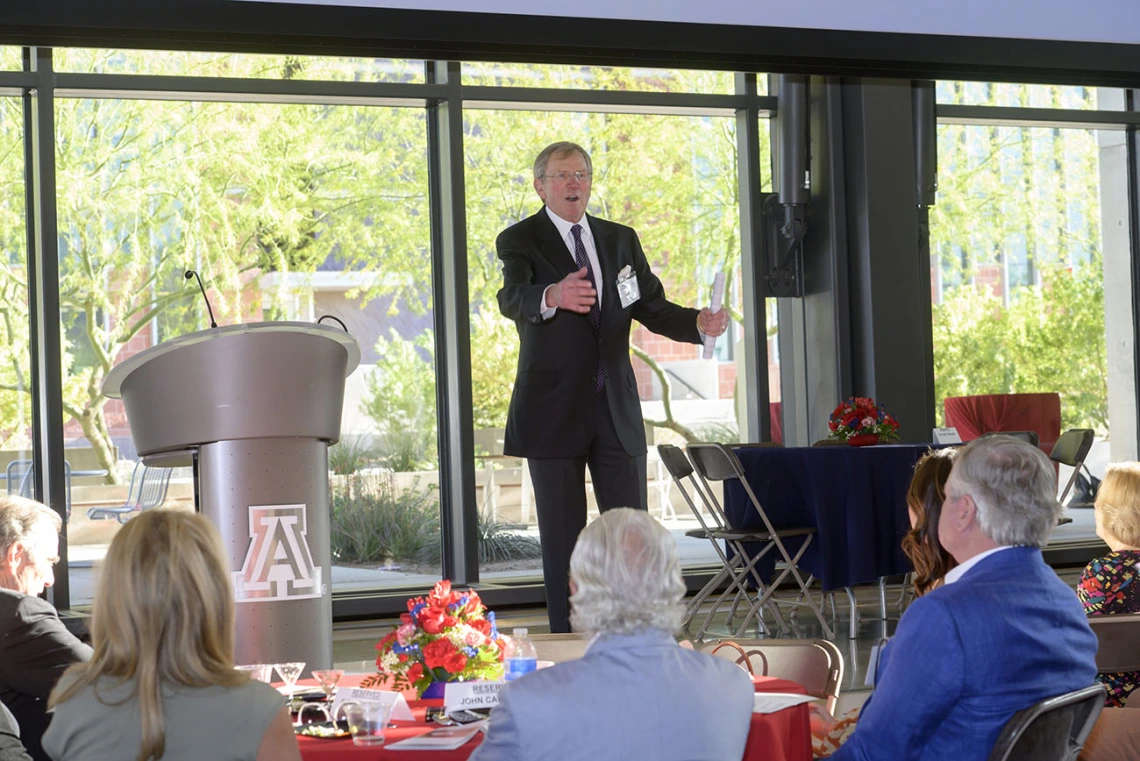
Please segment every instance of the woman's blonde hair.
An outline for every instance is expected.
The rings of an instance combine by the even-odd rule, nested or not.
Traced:
[[[72,665],[50,697],[49,706],[58,706],[89,685],[97,692],[100,677],[118,678],[120,684],[134,680],[141,717],[141,743],[137,761],[162,758],[166,746],[161,691],[163,684],[196,687],[240,684],[249,678],[233,668],[234,606],[225,557],[217,530],[203,517],[192,513],[164,508],[143,512],[121,529],[109,547],[96,588],[91,625],[93,656],[89,662]]]
[[[1140,547],[1140,462],[1123,462],[1109,465],[1104,478],[1098,490],[1095,502],[1095,509],[1100,514],[1101,526],[1115,538],[1130,547]]]

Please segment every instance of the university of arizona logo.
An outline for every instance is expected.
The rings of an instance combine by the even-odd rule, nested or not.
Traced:
[[[236,602],[248,602],[313,598],[322,596],[321,569],[315,566],[306,540],[306,506],[302,504],[249,506],[250,543],[241,570],[233,573],[235,597]]]

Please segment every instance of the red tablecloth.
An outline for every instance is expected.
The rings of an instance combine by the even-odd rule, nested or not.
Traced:
[[[433,705],[443,705],[441,700],[429,701],[411,701],[411,706],[417,722],[398,722],[386,732],[386,742],[383,747],[355,747],[349,739],[326,740],[304,737],[298,737],[303,761],[338,761],[343,758],[351,761],[411,759],[426,761],[464,761],[482,741],[482,734],[478,735],[461,748],[451,751],[401,751],[388,749],[387,744],[428,731],[424,716],[426,708]],[[811,761],[811,749],[808,708],[805,704],[770,714],[753,714],[743,761]],[[805,694],[805,688],[791,681],[767,677],[752,677],[758,692],[787,692]]]

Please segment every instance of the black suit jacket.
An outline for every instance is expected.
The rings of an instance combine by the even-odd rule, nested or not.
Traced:
[[[65,628],[53,606],[41,598],[0,588],[0,701],[9,708],[19,724],[21,739],[33,759],[47,759],[39,743],[48,724],[46,709],[47,698],[61,675],[71,664],[90,659],[92,651]]]
[[[595,273],[602,296],[601,326],[596,333],[587,316],[559,309],[548,322],[540,317],[543,290],[578,269],[573,258],[545,209],[500,233],[495,244],[503,266],[504,285],[497,294],[501,313],[516,322],[520,338],[519,362],[505,431],[504,454],[542,459],[585,457],[593,436],[596,370],[599,352],[606,375],[606,391],[611,413],[622,446],[631,457],[646,454],[646,441],[635,377],[630,361],[629,342],[631,322],[634,318],[652,331],[678,341],[697,343],[701,341],[696,325],[698,310],[679,306],[667,300],[660,280],[652,273],[637,236],[632,228],[590,216],[589,224],[596,246],[601,272]],[[642,298],[623,309],[616,287],[617,273],[628,264],[636,274]]]

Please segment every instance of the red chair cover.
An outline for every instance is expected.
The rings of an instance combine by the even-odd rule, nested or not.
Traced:
[[[945,425],[956,428],[963,441],[969,441],[989,432],[1032,430],[1038,434],[1040,447],[1046,454],[1050,453],[1061,432],[1061,414],[1059,393],[1027,393],[1023,394],[1001,394],[958,397],[949,397],[944,400]]]
[[[782,402],[770,402],[769,406],[770,410],[770,431],[771,435],[770,440],[775,443],[783,443],[782,432]]]

